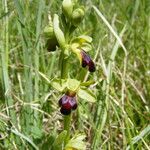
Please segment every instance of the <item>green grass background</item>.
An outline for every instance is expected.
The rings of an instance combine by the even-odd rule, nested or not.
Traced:
[[[84,19],[80,26],[76,31],[78,35],[83,34],[90,35],[93,39],[93,49],[90,53],[95,60],[96,64],[96,72],[93,74],[86,74],[84,80],[93,79],[96,81],[92,88],[97,98],[97,102],[93,104],[78,99],[79,106],[77,112],[73,114],[72,125],[72,134],[78,131],[86,134],[87,150],[97,150],[101,149],[118,150],[129,149],[134,150],[141,150],[150,149],[150,0],[82,0],[78,3],[85,5],[86,14]],[[61,95],[50,86],[50,80],[61,75],[58,66],[58,59],[60,51],[54,53],[50,53],[46,50],[45,43],[46,42],[43,36],[43,29],[48,23],[48,14],[61,13],[61,0],[11,0],[1,0],[0,3],[0,149],[32,149],[49,150],[55,137],[63,130],[63,118],[59,111],[57,103]],[[81,68],[78,59],[70,61],[70,74],[74,77]]]

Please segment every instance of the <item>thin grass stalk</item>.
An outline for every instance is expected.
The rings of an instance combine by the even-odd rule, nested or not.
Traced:
[[[39,62],[40,46],[40,37],[41,31],[42,19],[42,15],[44,4],[42,3],[45,3],[41,0],[39,0],[38,5],[37,15],[36,26],[36,38],[35,42],[36,40],[35,45],[36,43],[35,47],[36,47],[34,51],[34,67],[35,71],[34,86],[34,100],[39,101],[39,64],[40,66]],[[40,129],[42,122],[41,122],[42,120],[40,118],[40,114],[36,111],[34,111],[34,126],[39,127]]]
[[[26,27],[24,19],[25,17],[23,12],[23,8],[18,0],[14,0],[15,7],[17,11],[17,13],[19,17],[18,27],[19,33],[21,36],[23,52],[23,56],[24,74],[24,80],[26,81],[24,85],[25,89],[24,93],[25,93],[24,97],[24,101],[27,102],[31,102],[33,98],[32,83],[32,76],[31,72],[32,72],[31,68],[32,64],[31,57],[31,45],[32,45],[28,39],[29,39],[28,34],[27,35],[28,31],[27,32]],[[28,134],[32,134],[31,133],[33,122],[33,110],[30,109],[32,108],[25,108],[24,106],[22,113],[22,118],[21,116],[22,122],[22,126],[21,126],[24,133]]]
[[[116,33],[104,16],[101,13],[94,5],[93,7],[94,9],[98,15],[104,22],[106,25],[114,35],[116,37],[117,41],[112,52],[111,56],[111,60],[109,62],[107,69],[103,69],[108,71],[104,73],[107,73],[106,76],[107,77],[103,84],[103,90],[105,93],[105,98],[101,105],[104,107],[98,107],[97,116],[100,116],[100,119],[96,123],[97,127],[96,134],[93,140],[92,149],[97,149],[98,144],[101,137],[102,131],[106,122],[107,116],[107,112],[109,108],[109,92],[111,79],[112,69],[112,63],[114,60],[118,50],[119,44],[121,45],[125,53],[125,59],[126,61],[127,51],[122,42],[120,38]],[[120,35],[121,36],[122,36],[126,29],[126,25],[125,25]],[[124,69],[124,75],[125,77],[126,65],[127,64],[126,62]],[[122,96],[123,96],[124,88],[123,86],[122,91]],[[123,99],[124,97],[122,97],[122,101]]]
[[[12,125],[16,127],[17,128],[18,128],[17,125],[17,121],[16,114],[14,110],[15,109],[7,109],[10,107],[14,105],[14,101],[11,95],[11,90],[9,74],[8,63],[9,65],[9,17],[7,14],[3,20],[3,26],[4,30],[2,31],[3,43],[4,41],[3,46],[1,52],[1,58],[2,70],[3,90],[5,94],[4,93],[5,97],[6,111],[8,116],[10,116]],[[16,144],[20,145],[20,140],[17,136],[16,138],[13,134],[10,134],[11,140],[15,142]],[[8,13],[8,4],[7,0],[4,0],[3,3],[4,8],[3,8],[6,14]]]

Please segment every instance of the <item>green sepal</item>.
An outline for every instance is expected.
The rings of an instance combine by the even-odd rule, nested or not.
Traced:
[[[75,91],[73,92],[77,91],[80,85],[80,81],[79,81],[75,79],[67,79],[67,89],[71,91]]]
[[[81,36],[75,38],[71,41],[72,45],[71,43],[71,48],[75,53],[76,49],[80,49],[81,51],[81,49],[87,52],[91,50],[92,50],[91,41],[92,43],[92,38],[89,36],[85,35],[81,35]]]
[[[96,97],[93,92],[89,89],[85,88],[80,88],[78,91],[77,95],[82,99],[87,101],[90,102],[95,102],[96,101]]]
[[[55,37],[54,30],[52,26],[49,25],[45,27],[43,32],[45,37],[48,38],[52,39],[53,38]]]
[[[65,37],[63,31],[60,29],[59,24],[59,18],[57,14],[54,14],[53,24],[54,30],[55,35],[57,40],[59,44],[63,51],[63,48],[64,50],[66,46]]]
[[[67,87],[66,80],[64,79],[60,79],[56,78],[51,81],[51,86],[57,90],[61,92],[65,91],[66,87]]]
[[[80,23],[81,23],[84,17],[85,13],[84,8],[82,7],[80,8],[78,8],[73,11],[72,16],[72,23],[76,28],[79,24]]]
[[[80,86],[80,81],[79,81],[75,79],[69,79],[71,78],[65,79],[60,79],[56,78],[51,81],[51,86],[57,90],[61,92],[65,92],[69,90],[70,91],[76,92],[79,88]]]
[[[79,43],[73,43],[71,46],[71,48],[72,52],[76,54],[81,64],[82,59],[81,54],[81,50],[77,47],[79,47]]]

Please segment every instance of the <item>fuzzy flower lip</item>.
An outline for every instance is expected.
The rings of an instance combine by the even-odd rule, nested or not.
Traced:
[[[80,54],[81,52],[82,62],[82,66],[84,69],[87,65],[88,66],[88,70],[91,72],[95,72],[96,68],[95,70],[95,65],[93,61],[87,53],[83,50],[81,50]]]
[[[67,92],[65,95],[60,98],[59,103],[58,101],[60,108],[61,106],[60,112],[64,115],[68,115],[72,112],[71,111],[76,109],[77,107],[77,105],[76,96],[71,94],[70,96]]]

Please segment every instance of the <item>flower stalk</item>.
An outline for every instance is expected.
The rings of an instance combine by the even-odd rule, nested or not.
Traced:
[[[57,50],[57,46],[60,50],[59,62],[60,72],[61,77],[58,84],[58,80],[54,80],[53,82],[53,86],[55,85],[56,89],[57,89],[63,93],[65,93],[60,99],[58,103],[59,103],[60,111],[64,118],[64,128],[67,132],[66,136],[65,134],[64,146],[66,146],[70,140],[70,133],[71,125],[72,111],[76,110],[77,106],[77,101],[76,97],[80,95],[83,99],[90,99],[94,97],[90,91],[83,89],[86,87],[83,87],[81,81],[80,81],[76,79],[70,79],[68,75],[69,75],[69,67],[70,63],[68,62],[71,54],[75,53],[80,61],[80,63],[81,67],[86,68],[91,72],[95,72],[95,65],[91,58],[88,54],[87,51],[91,50],[92,46],[91,47],[92,38],[88,36],[84,35],[82,35],[78,37],[73,37],[73,32],[78,26],[83,19],[84,17],[84,7],[76,8],[74,8],[74,6],[72,2],[72,0],[63,0],[62,7],[63,12],[62,17],[64,18],[59,18],[58,14],[54,14],[54,18],[53,19],[52,24],[50,24],[48,28],[45,29],[45,32],[48,37],[49,41],[48,40],[49,47],[47,48],[51,51]],[[61,30],[60,25],[61,22],[61,27],[63,27],[63,30]],[[59,19],[61,19],[60,23]]]
[[[67,78],[68,68],[68,60],[67,56],[68,57],[65,53],[66,48],[66,44],[65,37],[63,33],[59,27],[59,20],[58,15],[55,14],[54,17],[54,32],[56,36],[56,37],[61,49],[60,62],[61,73],[61,77],[62,79],[66,79]],[[71,118],[71,114],[67,115],[64,115],[64,130],[68,131],[67,132],[66,138],[65,140],[65,144],[67,143],[70,137],[70,130]]]

